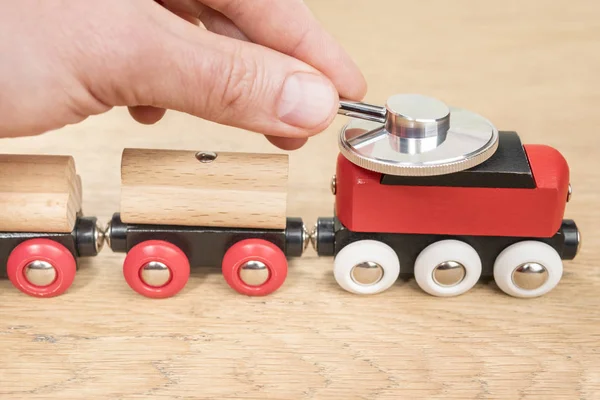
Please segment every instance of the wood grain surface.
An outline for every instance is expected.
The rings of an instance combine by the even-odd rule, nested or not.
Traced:
[[[121,165],[121,220],[126,223],[253,228],[285,229],[287,210],[289,157],[284,154],[260,154],[254,153],[210,151],[193,151],[158,149],[124,149]],[[209,162],[200,162],[197,158],[203,159],[203,154],[211,154],[217,157]]]
[[[312,249],[292,263],[286,285],[268,298],[249,298],[238,295],[226,285],[218,269],[194,271],[186,288],[177,297],[160,301],[142,298],[127,287],[120,270],[124,255],[104,251],[99,257],[84,262],[71,289],[59,299],[33,299],[21,294],[6,281],[0,281],[0,399],[434,399],[600,399],[600,162],[600,112],[600,6],[597,1],[476,1],[307,0],[317,17],[344,45],[362,68],[370,85],[367,101],[381,103],[393,93],[423,93],[489,117],[500,130],[517,130],[525,143],[544,143],[558,148],[569,161],[574,192],[565,216],[576,220],[583,234],[583,250],[575,261],[566,263],[564,279],[552,293],[535,300],[514,299],[502,294],[494,284],[480,284],[460,298],[442,299],[425,295],[413,281],[401,282],[387,292],[371,297],[359,297],[340,290],[332,277],[332,259],[317,257]],[[80,124],[37,137],[1,140],[2,153],[73,154],[82,179],[84,212],[105,221],[119,208],[120,158],[124,147],[261,152],[278,152],[261,136],[170,112],[157,126],[142,126],[132,121],[125,110],[118,109]],[[303,149],[290,153],[288,213],[312,224],[318,216],[331,216],[333,199],[328,188],[337,152],[337,133],[346,119],[340,116],[327,131],[313,138]]]
[[[73,157],[65,155],[38,155],[16,154],[1,154],[0,159],[0,209],[2,213],[0,217],[0,231],[7,232],[71,232],[74,228],[77,215],[82,206],[82,190]]]

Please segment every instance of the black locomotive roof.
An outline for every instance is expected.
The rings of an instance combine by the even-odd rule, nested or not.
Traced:
[[[462,187],[507,188],[535,188],[535,181],[525,152],[517,132],[499,132],[499,145],[493,156],[483,163],[467,170],[445,175],[420,177],[383,175],[381,181],[383,185],[429,186]]]

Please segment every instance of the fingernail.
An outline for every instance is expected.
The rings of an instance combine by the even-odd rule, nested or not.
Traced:
[[[288,77],[284,84],[278,106],[278,116],[281,121],[294,126],[307,129],[315,128],[328,120],[332,113],[337,101],[337,93],[331,83],[326,79],[320,75],[307,73],[297,73]]]

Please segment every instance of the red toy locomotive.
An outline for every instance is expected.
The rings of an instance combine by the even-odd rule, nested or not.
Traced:
[[[347,291],[359,294],[374,294],[390,288],[399,277],[414,277],[423,291],[436,296],[454,296],[467,292],[481,279],[493,279],[502,291],[516,297],[536,297],[551,291],[561,279],[563,270],[562,260],[572,260],[580,249],[580,234],[574,221],[562,219],[571,193],[568,164],[558,151],[545,145],[523,145],[515,132],[498,132],[489,122],[477,115],[463,110],[450,109],[437,100],[415,95],[391,97],[385,109],[363,104],[349,103],[342,104],[342,113],[360,118],[347,125],[341,133],[337,170],[332,186],[335,196],[335,217],[319,219],[312,239],[320,256],[334,256],[334,275],[339,285]]]

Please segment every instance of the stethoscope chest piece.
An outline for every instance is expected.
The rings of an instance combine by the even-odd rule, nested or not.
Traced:
[[[342,128],[339,138],[340,151],[351,162],[363,168],[385,174],[403,176],[430,176],[447,174],[464,170],[480,164],[492,156],[498,147],[498,131],[488,120],[470,111],[449,107],[437,99],[415,94],[401,94],[389,98],[385,107],[380,107],[368,104],[344,101],[340,103],[340,113],[355,118]]]

